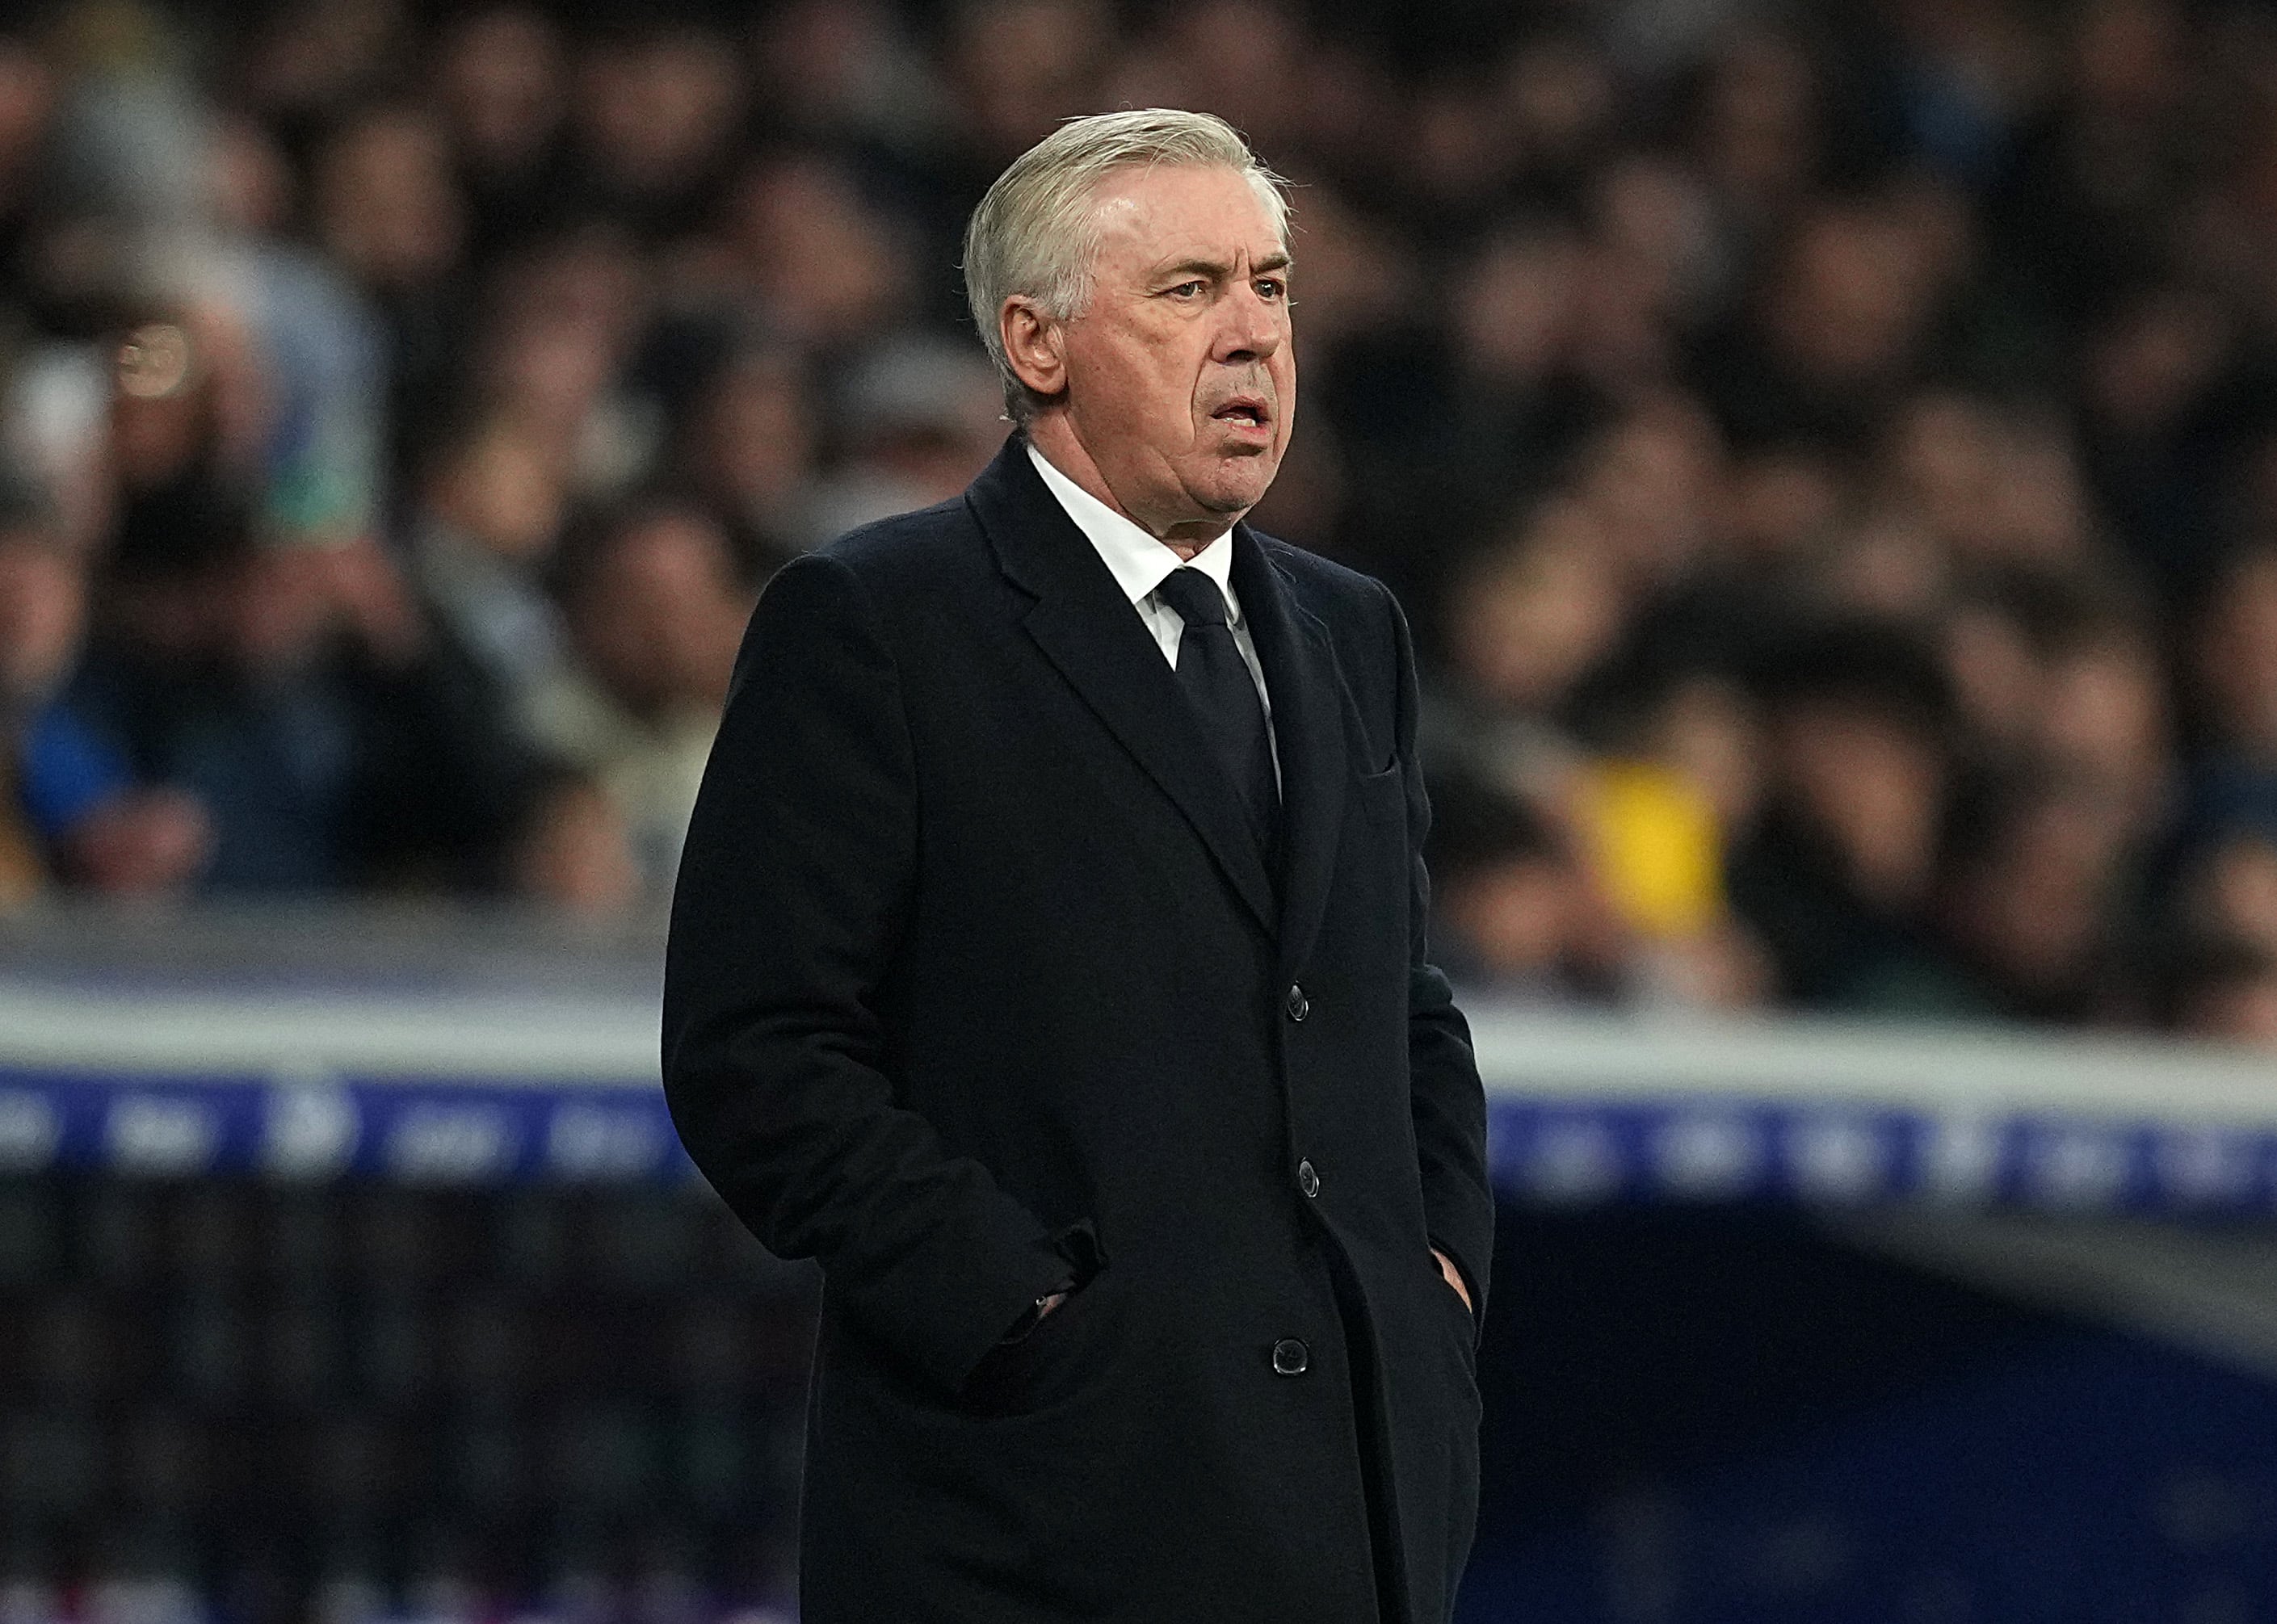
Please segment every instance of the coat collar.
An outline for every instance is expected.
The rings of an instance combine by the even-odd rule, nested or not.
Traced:
[[[1284,837],[1279,898],[1234,786],[1213,762],[1207,743],[1161,653],[1098,553],[1051,495],[1027,457],[1024,436],[1016,433],[965,494],[1009,580],[1035,600],[1024,617],[1024,627],[1086,703],[1184,815],[1260,924],[1279,937],[1284,967],[1301,963],[1319,930],[1335,857],[1345,765],[1340,678],[1322,626],[1297,604],[1263,544],[1244,524],[1234,528],[1233,579],[1271,694],[1283,779]]]

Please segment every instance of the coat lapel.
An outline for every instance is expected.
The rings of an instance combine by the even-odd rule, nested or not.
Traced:
[[[1323,625],[1298,603],[1283,575],[1253,533],[1244,524],[1234,531],[1233,586],[1258,651],[1269,694],[1282,779],[1283,831],[1279,934],[1283,969],[1291,975],[1307,960],[1325,913],[1340,840],[1348,763],[1341,674]]]
[[[1028,459],[1024,437],[1016,434],[965,494],[1009,578],[1036,600],[1024,616],[1024,628],[1089,707],[1185,816],[1241,898],[1268,932],[1276,926],[1272,884],[1255,836],[1231,781],[1218,765],[1173,672],[1095,550],[1051,495]]]

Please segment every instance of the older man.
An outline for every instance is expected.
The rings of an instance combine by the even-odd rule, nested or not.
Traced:
[[[1492,1240],[1481,1091],[1464,1023],[1423,950],[1425,803],[1414,755],[1415,680],[1404,620],[1382,587],[1243,526],[1278,468],[1295,409],[1285,203],[1276,181],[1218,119],[1157,110],[1072,120],[1011,165],[973,216],[965,266],[971,300],[1019,429],[962,498],[862,529],[780,573],[754,617],[682,867],[667,972],[664,1060],[672,1107],[693,1157],[751,1229],[778,1253],[819,1259],[826,1284],[809,1421],[802,1551],[806,1624],[1117,1620],[1134,1624],[1433,1624],[1447,1617],[1474,1520],[1478,1399],[1472,1361]]]

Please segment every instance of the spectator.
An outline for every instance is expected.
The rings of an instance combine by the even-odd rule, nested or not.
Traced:
[[[1762,819],[1732,853],[1731,881],[1734,907],[1764,943],[1783,995],[1807,1006],[1875,1007],[1915,982],[1949,979],[1930,927],[1937,862],[1953,767],[1946,748],[1949,701],[1940,674],[1917,639],[1900,628],[1869,623],[1811,629],[1773,654],[1762,675],[1768,723],[1767,795]]]
[[[1488,778],[1468,770],[1437,778],[1433,789],[1438,812],[1428,857],[1436,877],[1443,934],[1434,946],[1451,974],[1496,995],[1529,1002],[1611,1001],[1618,992],[1618,942],[1611,916],[1595,896],[1578,856],[1547,818]]]
[[[844,459],[840,474],[811,488],[798,539],[803,547],[819,546],[862,523],[956,497],[994,455],[1003,434],[1001,387],[994,368],[971,348],[938,342],[905,341],[879,345],[848,372],[834,403]]]
[[[604,920],[621,916],[657,900],[635,854],[633,834],[617,801],[596,779],[573,770],[551,774],[531,794],[528,814],[513,838],[509,863],[511,885],[517,896],[574,914]]]
[[[695,392],[678,449],[678,473],[726,525],[741,573],[759,581],[802,549],[801,518],[811,511],[821,442],[820,427],[808,406],[806,379],[795,354],[783,345],[732,341],[729,354]]]
[[[22,38],[0,32],[0,266],[19,266],[40,176],[40,152],[51,122],[58,90],[57,77],[49,62]]]
[[[598,520],[566,551],[560,589],[580,672],[550,705],[541,733],[554,755],[597,783],[630,841],[644,895],[659,898],[667,891],[677,866],[681,841],[704,765],[750,597],[735,573],[729,541],[718,523],[698,509],[658,502],[636,505]]]
[[[2214,839],[2187,865],[2180,887],[2184,933],[2197,939],[2235,942],[2277,953],[2277,829],[2242,827]]]
[[[971,0],[956,10],[947,56],[948,76],[956,95],[963,152],[970,155],[968,186],[978,184],[957,213],[968,209],[996,172],[1047,133],[1065,110],[1096,102],[1096,80],[1110,42],[1108,10],[1093,0]]]
[[[1910,990],[1919,1013],[1979,1013],[2052,1022],[2111,1025],[2139,1013],[2124,1003],[2127,966],[2118,959],[2117,929],[2126,899],[2128,809],[2113,786],[2086,775],[2057,771],[1984,789],[1958,812],[1947,834],[1940,907],[1943,933],[1963,975],[1944,988],[1917,983]]]
[[[891,327],[910,307],[906,239],[863,192],[845,165],[817,153],[777,152],[762,156],[739,176],[724,205],[712,268],[721,297],[751,299],[772,329],[796,345],[816,351],[841,350]]]
[[[388,354],[387,418],[393,429],[391,461],[399,476],[408,465],[408,446],[424,414],[451,389],[468,324],[464,255],[468,231],[466,207],[452,177],[450,153],[442,127],[423,109],[406,103],[378,103],[362,110],[331,131],[316,156],[309,201],[316,236],[331,261],[370,302],[382,325]]]
[[[1713,339],[1700,364],[1702,384],[1736,439],[1755,444],[1817,436],[1848,444],[1862,444],[1920,373],[1951,275],[1920,224],[1893,197],[1815,203],[1782,240],[1745,319]]]
[[[567,206],[571,182],[561,139],[569,105],[566,45],[544,9],[516,0],[494,0],[455,14],[446,25],[432,51],[438,95],[460,183],[469,201],[470,249],[478,260],[511,248],[552,223]]]
[[[2191,676],[2197,704],[2200,742],[2191,794],[2190,821],[2202,826],[2243,823],[2277,826],[2277,549],[2262,548],[2242,553],[2218,573],[2200,611],[2190,653]]]
[[[196,505],[176,502],[148,522],[165,525],[171,549],[125,544],[114,588],[120,606],[72,687],[74,702],[148,780],[180,784],[209,811],[214,846],[202,881],[222,892],[304,892],[361,885],[432,889],[489,884],[521,793],[519,758],[499,729],[489,689],[430,639],[389,560],[370,540],[325,547],[264,544],[243,506],[217,497]]]
[[[19,502],[0,517],[0,908],[25,904],[56,880],[70,880],[108,893],[143,893],[174,888],[195,877],[211,843],[208,819],[197,801],[178,792],[141,786],[123,756],[65,700],[60,691],[76,660],[84,623],[86,583],[83,565],[68,553],[36,512]]]
[[[586,208],[625,223],[644,241],[656,245],[688,237],[704,225],[731,163],[746,92],[729,42],[709,27],[666,17],[602,28],[583,42],[575,64],[572,126],[579,163],[579,185]]]
[[[1456,586],[1448,606],[1449,699],[1465,709],[1446,723],[1486,744],[1509,770],[1522,775],[1556,769],[1573,753],[1564,727],[1565,705],[1585,676],[1614,649],[1627,609],[1612,551],[1597,517],[1578,503],[1561,502],[1541,508],[1511,539],[1481,554]]]
[[[450,436],[433,455],[409,542],[414,578],[441,632],[452,638],[500,691],[512,725],[528,736],[552,692],[568,678],[569,656],[560,610],[543,582],[566,515],[567,502],[560,474],[536,436],[514,419],[500,414],[483,419],[466,433]]]
[[[2169,973],[2171,1027],[2183,1035],[2277,1051],[2277,955],[2261,945],[2216,939],[2188,949]]]
[[[906,158],[939,140],[944,91],[894,8],[877,0],[796,0],[775,10],[760,26],[758,42],[758,96],[796,138],[876,146]],[[1024,34],[1018,49],[1003,52],[1005,69],[1015,73],[1049,53],[1040,27]]]
[[[628,234],[604,220],[574,225],[535,241],[496,267],[484,297],[484,336],[474,350],[472,393],[485,407],[513,419],[537,440],[555,475],[576,496],[602,499],[622,494],[647,474],[662,447],[663,431],[628,373],[651,311],[650,262]]]

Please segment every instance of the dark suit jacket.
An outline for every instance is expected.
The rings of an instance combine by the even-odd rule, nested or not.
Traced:
[[[1472,1320],[1428,1254],[1447,1251],[1483,1306],[1492,1232],[1481,1094],[1465,1024],[1424,950],[1426,801],[1413,752],[1417,695],[1405,621],[1380,584],[1239,527],[1232,576],[1271,691],[1285,795],[1281,874],[1268,869],[1169,664],[1094,551],[1042,484],[1017,436],[961,499],[866,527],[781,571],[757,608],[683,855],[667,961],[663,1054],[671,1109],[693,1159],[754,1233],[778,1254],[820,1260],[826,1285],[808,1421],[801,1573],[806,1624],[1121,1619],[1133,1624],[1359,1624],[1377,1619],[1371,1550],[1405,1624],[1444,1620],[1475,1518],[1478,1409]],[[997,1346],[1032,1299],[1073,1271],[1085,1282],[1024,1342]]]

